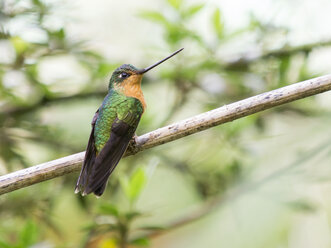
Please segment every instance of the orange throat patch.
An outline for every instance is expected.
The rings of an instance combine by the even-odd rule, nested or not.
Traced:
[[[141,103],[143,105],[143,109],[144,111],[146,107],[146,103],[141,88],[142,75],[137,74],[133,74],[135,75],[132,75],[123,82],[122,82],[121,86],[117,88],[117,89],[125,95],[129,97],[133,97],[138,99]]]

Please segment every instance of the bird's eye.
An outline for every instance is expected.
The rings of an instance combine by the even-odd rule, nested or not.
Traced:
[[[119,76],[119,78],[125,78],[129,77],[129,74],[125,72],[122,72]]]

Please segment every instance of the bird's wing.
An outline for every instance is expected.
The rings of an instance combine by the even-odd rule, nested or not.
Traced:
[[[97,156],[87,157],[87,163],[93,163],[93,166],[86,166],[91,168],[88,170],[86,180],[83,186],[83,194],[88,194],[92,192],[98,196],[102,195],[107,183],[109,177],[112,172],[115,168],[121,158],[126,150],[129,143],[134,134],[140,120],[142,113],[142,108],[129,108],[125,111],[121,110],[121,112],[117,116],[111,127],[110,137],[109,138],[105,145]],[[142,104],[136,99],[134,99],[135,104]],[[90,150],[95,152],[95,147]],[[132,102],[132,99],[127,100]]]
[[[80,175],[77,182],[75,190],[75,193],[82,192],[84,191],[84,186],[87,184],[88,174],[93,165],[95,161],[96,155],[96,151],[94,135],[95,124],[97,119],[99,115],[99,109],[98,109],[95,114],[91,123],[92,128],[87,146],[83,164]]]

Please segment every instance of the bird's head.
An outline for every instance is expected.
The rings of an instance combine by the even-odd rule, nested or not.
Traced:
[[[114,71],[111,77],[110,81],[109,88],[113,88],[118,89],[131,85],[140,85],[142,78],[143,74],[138,72],[141,71],[132,65],[128,64],[123,64]]]
[[[130,87],[140,86],[143,75],[148,71],[162,63],[178,53],[183,50],[183,47],[172,54],[158,62],[146,68],[142,69],[138,69],[132,65],[128,64],[124,64],[117,68],[113,73],[111,77],[109,85],[109,89],[121,90],[122,89]]]

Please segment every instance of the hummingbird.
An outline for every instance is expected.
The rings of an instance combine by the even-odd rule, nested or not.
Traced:
[[[108,93],[93,118],[91,124],[92,128],[89,139],[82,168],[75,188],[75,194],[80,192],[84,196],[93,192],[97,196],[101,196],[105,190],[109,177],[117,165],[124,154],[129,144],[130,140],[134,138],[135,132],[141,117],[144,112],[146,105],[141,87],[142,78],[145,73],[182,51],[185,48],[181,48],[167,57],[152,65],[143,69],[138,69],[130,64],[123,64],[114,71],[109,82]]]

